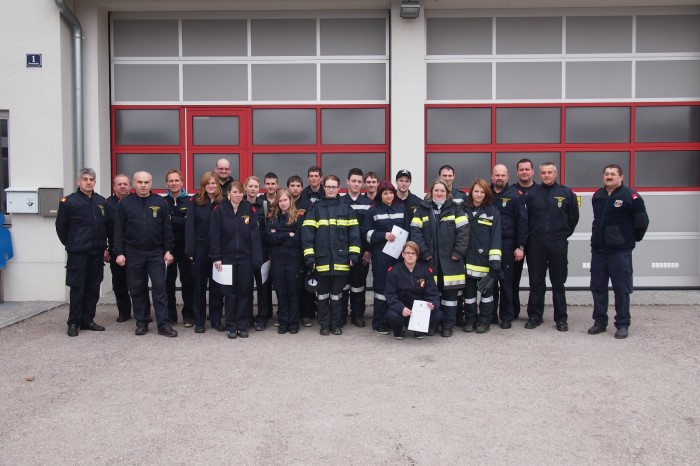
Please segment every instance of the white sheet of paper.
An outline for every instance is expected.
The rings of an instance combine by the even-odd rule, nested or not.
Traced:
[[[418,300],[414,300],[413,306],[411,310],[412,311],[409,322],[408,329],[412,331],[427,333],[429,329],[430,315],[431,311],[427,301]]]
[[[271,264],[270,260],[267,260],[261,267],[261,272],[262,282],[265,283],[267,282],[270,274],[270,270]]]
[[[396,259],[400,256],[403,246],[406,242],[408,238],[408,231],[405,230],[395,225],[393,225],[391,233],[395,236],[395,240],[393,242],[387,241],[382,251],[386,254]]]
[[[212,266],[212,279],[216,282],[223,285],[232,285],[232,265],[226,265],[222,264],[222,270],[220,273],[215,266]]]

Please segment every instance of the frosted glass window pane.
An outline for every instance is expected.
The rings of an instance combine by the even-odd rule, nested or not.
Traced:
[[[491,144],[491,108],[428,108],[427,113],[427,144]]]
[[[386,20],[382,18],[351,18],[346,19],[320,19],[320,33],[321,55],[325,56],[332,55],[374,55],[385,56],[387,35],[386,28]]]
[[[116,145],[180,145],[180,110],[117,110],[115,123],[116,133]]]
[[[492,55],[492,18],[426,18],[427,38],[427,55]]]
[[[568,152],[566,155],[566,165],[565,184],[570,187],[584,187],[588,188],[603,187],[603,181],[602,180],[604,167],[609,164],[617,164],[621,166],[625,177],[625,184],[628,183],[630,170],[629,172],[630,163],[629,152]]]
[[[262,144],[278,145],[283,144],[316,144],[316,110],[312,109],[253,109],[253,143],[257,145]]]
[[[175,57],[179,55],[178,20],[116,20],[112,22],[113,32],[113,49],[115,57]]]
[[[116,173],[126,173],[131,179],[136,171],[145,171],[151,173],[153,180],[153,189],[166,189],[165,174],[167,171],[174,168],[182,170],[180,164],[180,154],[175,153],[169,154],[149,154],[141,153],[137,154],[131,153],[116,153]]]
[[[317,101],[317,77],[315,64],[258,64],[252,66],[252,98],[256,101]]]
[[[635,186],[640,187],[695,187],[700,186],[700,151],[651,151],[647,152],[636,152],[635,159]]]
[[[197,116],[193,118],[193,145],[239,145],[239,118],[236,116]]]
[[[248,101],[248,77],[246,65],[219,64],[199,64],[197,65],[183,65],[183,98],[187,101]]]
[[[496,114],[497,128],[496,142],[500,144],[537,143],[559,143],[561,139],[560,129],[561,125],[561,112],[559,108],[498,108]]]
[[[625,143],[630,142],[630,107],[571,107],[566,110],[566,142],[571,143]]]
[[[161,64],[157,65],[149,64],[114,64],[114,101],[164,101],[175,102],[179,101],[179,65]]]
[[[636,107],[636,142],[700,142],[700,106],[651,106],[647,107]]]
[[[316,56],[316,21],[312,19],[253,19],[251,23],[251,56]]]
[[[562,17],[504,17],[496,19],[496,54],[562,54]]]
[[[230,19],[222,20],[182,20],[182,40],[183,56],[247,56],[247,21]]]
[[[290,176],[295,175],[300,176],[306,186],[306,174],[308,167],[316,165],[316,153],[257,153],[253,155],[253,174],[259,177],[262,181],[265,174],[271,172],[275,173],[278,177],[279,187],[286,187],[286,181]]]
[[[429,100],[479,100],[492,99],[492,67],[490,63],[427,63],[427,92]]]
[[[670,15],[668,16],[637,16],[637,53],[688,52],[700,52],[700,15]]]
[[[566,52],[570,54],[597,53],[632,53],[632,16],[571,16],[566,18]]]
[[[321,165],[324,175],[335,174],[341,181],[341,187],[345,187],[344,182],[347,178],[347,174],[350,169],[356,167],[362,169],[364,174],[370,171],[377,173],[381,181],[385,179],[386,175],[386,153],[323,153],[321,157]]]
[[[321,64],[321,100],[387,100],[386,91],[387,76],[385,63],[372,63],[370,64]]]
[[[700,98],[700,60],[687,60],[685,61],[638,61],[636,65],[637,78],[636,83],[637,98]]]
[[[474,179],[479,178],[490,180],[491,162],[491,153],[429,153],[426,155],[427,161],[426,174],[427,186],[429,187],[433,180],[437,177],[439,168],[443,165],[448,164],[454,168],[455,172],[455,179],[453,186],[459,188],[464,188],[469,186]]]
[[[498,63],[496,74],[496,99],[560,99],[562,95],[562,63],[549,62],[541,63]]]
[[[567,98],[574,99],[630,98],[632,92],[631,88],[632,78],[632,62],[621,62],[572,62],[566,63],[566,90]]]
[[[386,117],[384,109],[322,109],[322,144],[385,144],[386,138]]]
[[[553,162],[557,167],[561,167],[561,156],[559,152],[498,152],[496,155],[496,163],[506,165],[509,171],[509,183],[512,184],[518,182],[517,171],[517,162],[522,159],[528,159],[532,161],[534,170],[535,170],[534,181],[538,183],[540,182],[539,175],[539,165],[545,162]]]
[[[193,172],[191,179],[191,185],[198,190],[202,175],[208,171],[215,171],[216,163],[219,159],[227,159],[230,163],[231,170],[230,175],[234,180],[240,180],[239,161],[240,156],[236,153],[193,153]]]

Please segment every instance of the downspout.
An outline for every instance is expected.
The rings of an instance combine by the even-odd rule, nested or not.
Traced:
[[[74,85],[74,138],[75,152],[74,161],[75,165],[74,170],[75,172],[84,167],[84,139],[82,78],[83,72],[82,49],[82,42],[83,38],[81,25],[78,19],[75,15],[65,4],[63,0],[54,0],[61,14],[69,24],[72,30],[73,41],[74,69],[73,75]]]

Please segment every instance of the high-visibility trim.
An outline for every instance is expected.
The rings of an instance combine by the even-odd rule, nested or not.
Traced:
[[[403,219],[404,217],[404,212],[399,212],[401,213],[397,213],[377,214],[372,217],[375,221],[379,220],[394,219]]]
[[[351,289],[350,284],[348,284],[343,288],[343,292],[347,291]]]
[[[493,294],[492,296],[488,297],[482,297],[481,301],[482,303],[486,303],[493,302],[494,298]]]
[[[442,306],[456,307],[458,303],[457,302],[456,300],[441,300],[440,302]]]
[[[335,219],[321,219],[316,222],[317,228],[321,226],[329,226],[331,223],[332,220],[332,224],[335,224]]]
[[[489,250],[489,255],[496,255],[500,257],[502,254],[502,250],[498,249],[493,249]]]
[[[488,273],[472,271],[473,270],[467,270],[467,276],[469,277],[476,278],[480,278],[485,277]]]
[[[466,216],[460,216],[455,218],[455,223],[458,228],[467,224],[468,222],[468,220]]]
[[[356,246],[350,246],[348,249],[349,253],[355,253],[359,254],[361,251],[360,247]]]
[[[370,210],[368,209],[372,206],[371,205],[359,204],[351,204],[352,209],[355,210]]]
[[[478,219],[477,222],[478,224],[482,224],[488,226],[492,226],[493,222],[489,220],[485,219]]]
[[[350,292],[353,293],[362,293],[365,291],[365,287],[364,286],[362,287],[350,287]]]
[[[476,298],[465,298],[464,302],[466,303],[464,304],[475,304],[477,300]]]
[[[310,255],[314,255],[315,253],[315,252],[314,248],[306,248],[308,249],[304,249],[303,255],[305,256]]]
[[[378,300],[385,301],[386,301],[386,296],[378,293],[375,290],[374,294],[374,298]]]
[[[455,222],[456,217],[454,216],[456,215],[447,215],[441,218],[441,222]]]
[[[311,219],[307,219],[303,221],[302,226],[303,227],[312,227],[317,228],[317,222]]]
[[[330,294],[330,300],[333,301],[337,301],[341,300],[342,296],[342,294],[337,295],[333,294]]]
[[[366,238],[367,242],[371,242],[371,237],[374,232],[374,229],[367,231]]]
[[[348,271],[349,273],[350,267],[350,266],[346,264],[334,264],[334,270],[337,271]]]
[[[479,272],[488,273],[490,269],[488,266],[479,266],[471,264],[466,264],[466,270],[469,271]]]
[[[443,277],[444,286],[448,286],[463,285],[466,283],[466,278],[465,274],[460,274],[458,275],[447,275]]]
[[[414,217],[411,222],[411,226],[413,226],[422,227],[424,222],[428,221],[428,217],[426,216],[422,218],[416,217]]]
[[[326,272],[330,271],[330,265],[317,265],[315,269],[319,272]]]
[[[337,219],[336,222],[337,226],[342,226],[347,227],[356,225],[360,225],[356,219]]]
[[[325,293],[327,294],[318,294],[317,297],[318,300],[326,300],[330,298],[330,293]]]
[[[458,297],[462,297],[464,294],[464,290],[461,289],[457,291],[457,295]]]

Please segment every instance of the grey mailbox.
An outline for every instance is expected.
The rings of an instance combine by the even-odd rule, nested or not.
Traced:
[[[45,217],[53,217],[57,216],[59,203],[63,195],[63,188],[38,188],[39,214]]]

